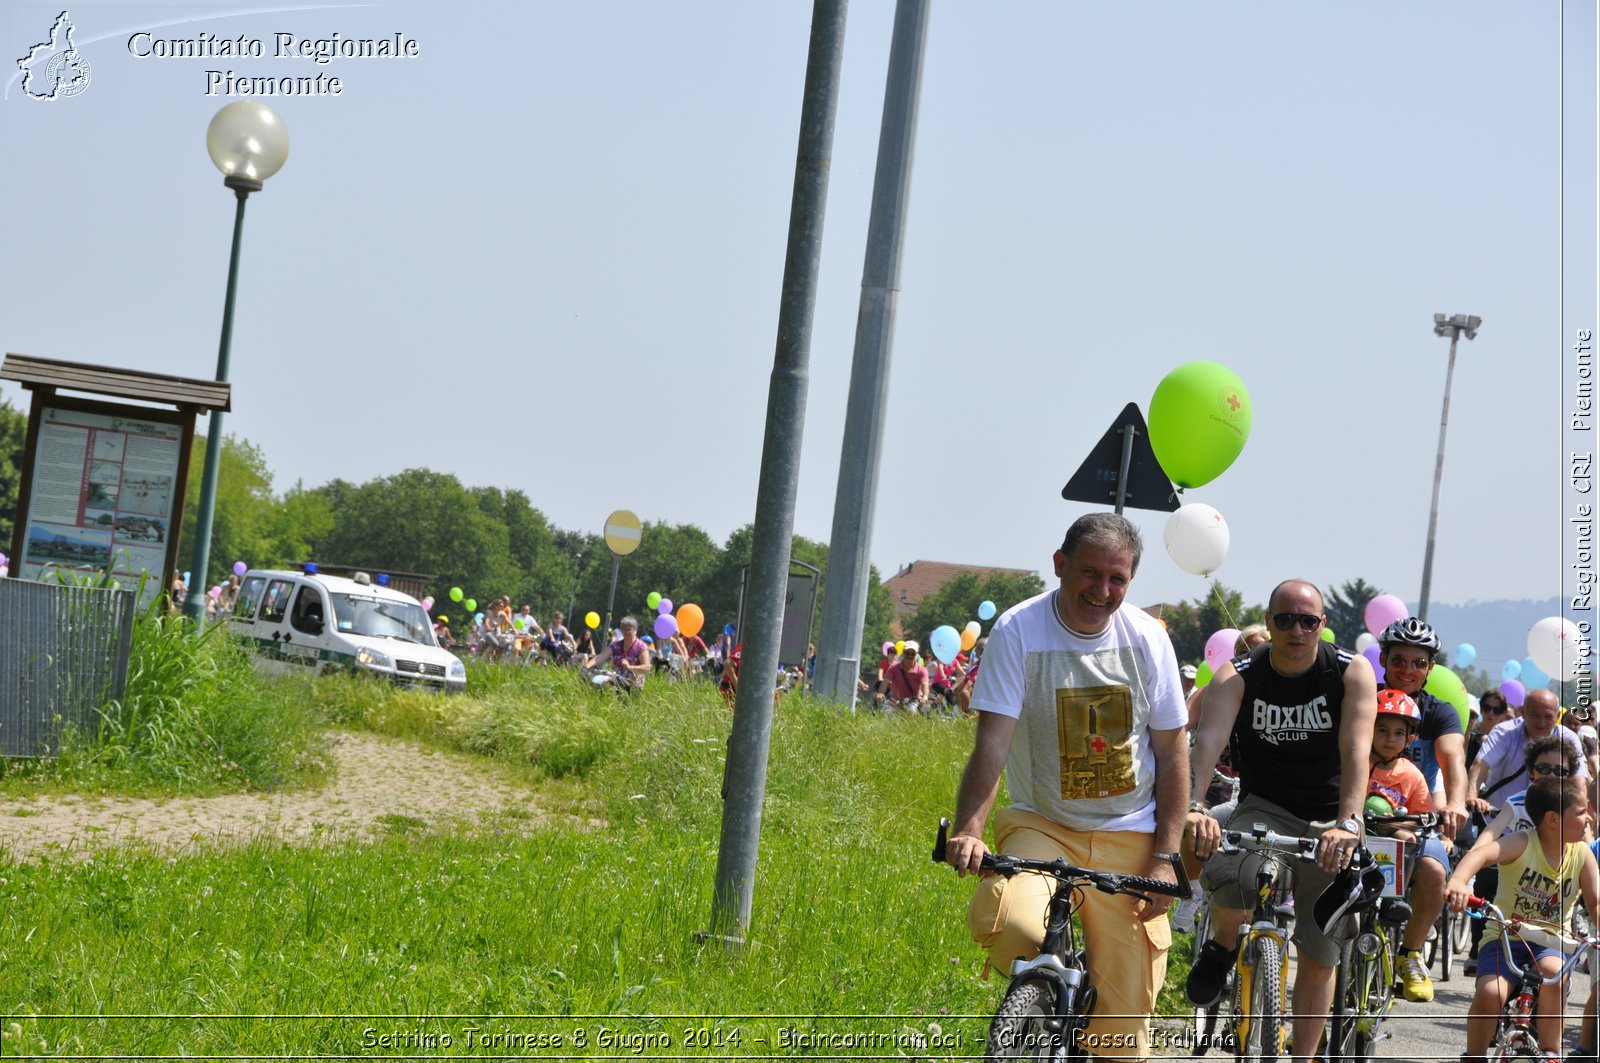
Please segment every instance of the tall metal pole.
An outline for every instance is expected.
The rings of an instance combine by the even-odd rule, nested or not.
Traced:
[[[742,624],[743,653],[725,776],[725,804],[715,878],[712,929],[734,952],[742,947],[751,911],[792,534],[807,387],[809,354],[847,9],[847,0],[814,0],[776,348],[771,376],[753,537],[749,592]]]
[[[1426,620],[1430,599],[1432,574],[1450,398],[1458,342],[1463,330],[1469,339],[1474,338],[1481,321],[1480,317],[1456,314],[1447,321],[1443,314],[1435,314],[1435,335],[1449,334],[1450,342],[1435,471],[1433,481],[1429,520],[1417,617]]]
[[[204,625],[207,596],[207,575],[220,457],[223,444],[223,411],[214,408],[210,414],[209,427],[205,450],[201,491],[197,507],[194,550],[190,567],[191,581],[184,604],[184,613],[199,625]],[[235,187],[236,207],[216,376],[218,382],[227,382],[243,218],[249,189]]]
[[[890,53],[858,317],[854,357],[837,487],[814,685],[819,695],[853,706],[856,694],[870,574],[869,553],[881,456],[893,334],[929,6],[928,0],[898,0]]]

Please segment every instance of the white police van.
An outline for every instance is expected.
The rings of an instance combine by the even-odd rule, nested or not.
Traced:
[[[427,612],[414,598],[373,582],[366,573],[356,572],[352,578],[320,574],[309,564],[305,572],[253,569],[245,572],[229,623],[231,632],[251,642],[263,671],[289,672],[309,668],[315,673],[342,668],[363,671],[413,686],[459,692],[467,685],[463,661],[437,644]]]

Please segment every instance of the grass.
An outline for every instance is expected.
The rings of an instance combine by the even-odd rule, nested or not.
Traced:
[[[723,806],[720,792],[731,714],[709,685],[658,684],[625,702],[560,670],[473,669],[467,696],[444,698],[341,677],[287,684],[260,680],[220,642],[198,643],[195,677],[176,700],[119,707],[111,734],[83,741],[57,766],[7,778],[9,792],[40,792],[88,780],[102,791],[298,785],[319,775],[305,768],[320,726],[358,728],[476,754],[537,789],[542,807],[582,813],[508,825],[512,830],[441,834],[409,816],[386,815],[380,841],[294,847],[265,841],[177,858],[141,848],[115,848],[82,860],[51,857],[0,866],[0,1054],[278,1055],[789,1054],[833,1051],[805,1038],[838,1033],[881,1039],[845,1054],[959,1055],[977,1053],[1004,980],[982,980],[983,956],[967,936],[963,911],[971,887],[928,859],[934,824],[947,811],[971,742],[971,723],[845,715],[804,698],[786,698],[775,714],[748,946],[738,959],[698,934],[709,926]],[[227,695],[268,720],[226,723],[209,700]]]

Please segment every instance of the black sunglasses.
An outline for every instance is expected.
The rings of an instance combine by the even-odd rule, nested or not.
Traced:
[[[1322,617],[1317,615],[1283,612],[1272,614],[1272,620],[1277,629],[1284,632],[1292,631],[1297,622],[1302,629],[1308,631],[1315,630],[1322,622]]]
[[[1554,776],[1560,778],[1567,778],[1573,773],[1567,767],[1541,763],[1532,766],[1532,771],[1544,777]]]

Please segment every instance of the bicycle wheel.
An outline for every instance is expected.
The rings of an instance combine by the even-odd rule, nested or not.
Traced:
[[[1050,1059],[1062,1036],[1047,1029],[1044,1022],[1056,1014],[1056,990],[1049,982],[1029,981],[1010,987],[991,1023],[985,1053],[986,1061]],[[1075,1047],[1068,1044],[1066,1059],[1079,1058]]]
[[[1364,993],[1361,988],[1362,979],[1357,968],[1358,956],[1351,941],[1342,945],[1336,972],[1332,1014],[1329,1027],[1328,1054],[1329,1063],[1350,1061],[1353,1057],[1357,1018],[1360,1014]]]
[[[1434,934],[1436,941],[1436,949],[1440,965],[1440,982],[1449,982],[1452,976],[1453,942],[1451,928],[1451,914],[1448,907],[1443,907],[1436,919]]]
[[[1253,1058],[1265,1063],[1273,1063],[1283,1057],[1288,1029],[1285,1020],[1282,992],[1283,960],[1280,943],[1274,936],[1262,935],[1255,940],[1253,947],[1255,953],[1250,1006],[1251,1041],[1260,1048]]]
[[[1464,909],[1461,913],[1452,913],[1449,924],[1453,951],[1458,954],[1464,954],[1469,950],[1470,941],[1471,915]]]

